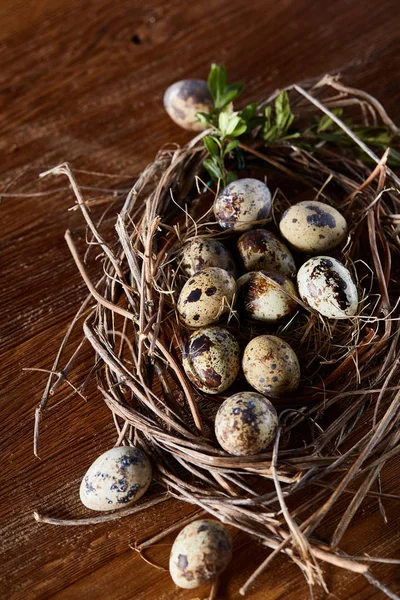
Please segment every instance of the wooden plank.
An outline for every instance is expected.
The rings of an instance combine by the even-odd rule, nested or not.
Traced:
[[[163,111],[162,94],[171,81],[190,76],[205,77],[212,60],[226,64],[233,79],[247,82],[243,102],[264,98],[277,87],[330,71],[342,70],[348,82],[364,87],[383,101],[394,118],[399,119],[399,3],[392,0],[383,3],[342,0],[326,4],[310,0],[254,0],[250,2],[215,0],[196,2],[122,0],[118,3],[51,0],[16,2],[0,0],[0,46],[2,61],[0,76],[0,145],[3,189],[16,177],[26,173],[9,191],[28,193],[42,189],[36,178],[41,170],[67,160],[76,168],[119,174],[117,181],[79,175],[87,185],[127,185],[166,143],[187,141],[191,135],[176,128]],[[41,393],[45,375],[22,372],[23,366],[49,368],[66,325],[86,293],[62,239],[67,227],[83,232],[80,214],[66,210],[74,204],[70,190],[41,197],[4,197],[1,212],[2,269],[1,372],[2,470],[0,496],[2,598],[104,598],[118,600],[126,598],[189,599],[206,594],[177,591],[166,573],[151,568],[129,549],[129,543],[154,533],[192,511],[192,507],[172,502],[125,521],[84,528],[57,528],[35,523],[31,515],[36,508],[63,517],[84,515],[77,494],[80,478],[94,457],[116,440],[109,412],[93,389],[88,391],[88,402],[74,397],[43,422],[40,461],[32,457],[33,412]],[[343,542],[348,552],[398,556],[400,548],[397,503],[387,501],[389,525],[383,524],[375,501],[366,502]],[[302,576],[289,561],[279,558],[269,572],[258,581],[249,597],[257,599],[306,598],[308,592]],[[222,597],[239,598],[237,590],[265,554],[263,549],[238,535],[233,565],[222,583]],[[360,577],[326,569],[331,598],[364,600],[383,597]],[[376,576],[400,592],[398,568],[381,564],[372,570]],[[399,494],[399,464],[385,470],[384,491]],[[169,546],[161,545],[148,553],[156,562],[166,566]],[[81,367],[83,373],[91,359],[89,350]],[[58,180],[44,185],[65,186],[65,181]],[[65,388],[58,399],[68,396]],[[97,266],[91,262],[92,275]]]

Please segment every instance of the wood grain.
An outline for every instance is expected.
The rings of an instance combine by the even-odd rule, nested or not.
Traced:
[[[66,0],[0,0],[0,47],[2,68],[0,74],[1,190],[18,177],[22,177],[6,191],[23,193],[65,186],[65,181],[38,182],[37,173],[67,159],[75,168],[118,174],[116,180],[79,175],[86,185],[126,187],[164,143],[188,141],[189,135],[176,127],[162,111],[162,94],[171,81],[186,77],[205,77],[212,61],[226,64],[233,80],[246,81],[244,101],[260,99],[278,87],[327,72],[342,71],[347,82],[363,87],[383,101],[394,119],[399,120],[400,4],[394,0],[382,2],[346,0],[324,3],[311,0],[253,0],[249,2],[218,0],[196,2],[123,0],[119,2]],[[3,197],[0,225],[2,272],[1,379],[2,465],[0,495],[1,598],[110,599],[188,599],[206,596],[206,589],[196,593],[177,590],[165,572],[148,566],[128,545],[193,512],[190,506],[169,502],[125,521],[82,528],[57,528],[33,522],[32,512],[37,509],[62,517],[85,515],[76,496],[80,479],[92,458],[115,442],[111,416],[93,389],[88,391],[88,402],[76,397],[65,400],[70,391],[64,388],[58,397],[65,402],[43,421],[40,461],[32,456],[33,411],[39,400],[45,375],[21,370],[26,367],[50,368],[63,328],[87,293],[68,254],[63,235],[67,227],[84,234],[79,214],[67,209],[74,204],[70,190],[37,197]],[[348,553],[400,557],[399,514],[397,501],[386,501],[389,524],[383,523],[375,500],[366,501],[342,544]],[[302,576],[290,562],[281,557],[253,587],[250,598],[267,600],[308,598],[307,586]],[[266,555],[263,549],[239,535],[232,566],[221,584],[221,598],[238,599],[238,587]],[[317,593],[317,598],[366,600],[383,596],[362,578],[325,567],[330,594]],[[374,575],[400,593],[399,571],[395,566],[377,565],[372,568]],[[399,493],[400,464],[394,460],[383,476],[384,492]],[[158,564],[166,566],[170,546],[161,544],[147,553]],[[337,514],[330,515],[325,531],[334,525]],[[89,350],[81,371],[91,363]],[[91,261],[91,274],[100,267]]]

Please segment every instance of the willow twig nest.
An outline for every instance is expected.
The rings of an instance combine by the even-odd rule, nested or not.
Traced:
[[[266,179],[274,194],[271,226],[276,225],[287,206],[304,198],[325,199],[345,216],[350,230],[344,249],[331,252],[347,266],[357,283],[360,301],[357,315],[347,320],[328,320],[305,306],[299,306],[294,318],[277,328],[240,321],[233,310],[221,318],[243,347],[255,333],[274,333],[288,340],[300,358],[303,376],[297,395],[275,401],[279,414],[279,431],[272,451],[247,457],[227,455],[216,442],[212,423],[220,403],[233,392],[210,396],[193,387],[182,368],[181,353],[190,331],[182,325],[177,312],[177,297],[185,279],[177,258],[184,243],[201,235],[233,243],[236,233],[219,229],[210,210],[217,189],[209,187],[202,163],[206,155],[201,133],[183,148],[163,149],[137,180],[115,220],[115,237],[112,244],[106,243],[90,212],[76,178],[68,165],[62,165],[49,172],[67,176],[88,228],[88,242],[102,252],[104,274],[99,281],[91,281],[69,231],[65,236],[75,262],[91,293],[77,317],[85,313],[83,332],[96,354],[90,376],[97,380],[98,400],[107,403],[117,428],[117,444],[136,444],[152,457],[156,480],[166,489],[154,502],[173,497],[193,505],[230,526],[243,530],[273,551],[241,589],[243,594],[276,554],[284,553],[302,570],[308,582],[325,586],[320,563],[324,561],[364,575],[384,592],[391,593],[371,576],[367,562],[352,559],[338,549],[346,530],[365,497],[372,493],[384,508],[378,479],[386,463],[399,451],[399,315],[400,213],[399,180],[387,164],[387,151],[380,159],[330,109],[340,105],[357,117],[359,123],[382,123],[394,133],[398,131],[379,103],[364,92],[347,88],[328,76],[321,81],[288,88],[292,109],[300,120],[324,113],[335,119],[354,146],[338,150],[322,143],[315,151],[305,150],[293,140],[264,147],[256,134],[241,144],[242,169],[239,176]],[[37,450],[39,423],[46,410],[50,395],[65,379],[64,343],[52,371],[61,375],[51,376],[36,416],[35,442]],[[341,497],[343,511],[330,541],[320,539],[317,529]],[[79,348],[67,365],[69,373],[79,361]],[[314,500],[312,508],[302,493],[311,488]],[[245,380],[239,377],[235,390],[247,389]],[[115,516],[88,518],[88,522],[99,522]],[[140,509],[141,505],[122,511],[127,515]],[[360,149],[369,162],[360,159],[354,148]],[[37,515],[41,521],[63,522]]]

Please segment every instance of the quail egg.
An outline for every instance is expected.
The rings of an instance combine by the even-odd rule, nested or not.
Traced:
[[[232,277],[236,278],[236,268],[232,257],[230,253],[220,241],[209,238],[197,238],[185,244],[182,250],[182,259],[181,266],[186,275],[191,276],[195,273],[209,267],[218,267],[227,271]]]
[[[217,394],[227,389],[235,380],[238,374],[240,366],[240,351],[238,342],[228,330],[218,326],[198,329],[192,335],[187,342],[183,354],[183,367],[188,377],[197,388],[209,394]]]
[[[151,483],[152,471],[149,459],[139,448],[127,446],[113,447],[98,457],[89,468],[82,480],[80,488],[80,499],[87,508],[98,511],[108,511],[121,508],[133,503],[145,493]]]
[[[239,312],[242,311],[247,318],[270,323],[276,323],[294,313],[297,307],[297,302],[290,295],[297,297],[297,292],[293,283],[286,277],[282,274],[270,271],[255,271],[246,274],[239,278],[237,282],[238,290],[238,296],[237,305]]]
[[[268,187],[262,182],[256,179],[248,178],[243,178],[232,182],[220,192],[214,203],[214,211],[215,217],[222,229],[247,230],[254,226],[260,221],[264,221],[269,217],[271,206],[271,194]]]
[[[220,407],[217,413],[215,423],[215,431],[218,442],[224,450],[233,455],[253,455],[265,450],[274,439],[278,422],[277,414],[273,404],[266,398],[257,392],[240,392],[227,399]]]
[[[292,206],[284,212],[279,225],[282,236],[297,250],[306,253],[314,254],[332,249],[343,241],[347,234],[347,223],[343,216],[334,208],[327,204],[317,201],[303,201]]]
[[[270,335],[261,335],[252,339],[245,348],[242,363],[244,374],[249,384],[261,393],[271,397],[278,397],[295,391],[299,385],[300,377],[300,368],[298,359],[294,351],[288,343],[278,337]]]
[[[269,270],[279,272],[290,278],[294,278],[296,274],[296,266],[292,255],[288,248],[284,245],[274,233],[263,229],[257,229],[244,232],[237,241],[237,248],[246,271]]]
[[[186,325],[194,327],[202,327],[217,322],[222,314],[229,311],[236,289],[236,282],[228,272],[218,267],[210,267],[194,274],[185,284],[181,291],[178,301],[177,309]]]
[[[197,112],[210,113],[213,109],[213,100],[206,81],[195,79],[187,79],[175,83],[168,87],[164,95],[164,106],[168,114],[175,123],[186,130],[196,131],[200,131],[204,129],[204,125],[199,122],[196,116]]]
[[[330,318],[339,319],[347,318],[355,315],[358,307],[358,298],[357,289],[347,268],[340,262],[332,257],[322,256],[312,258],[305,262],[299,270],[297,278],[299,293],[303,301],[322,315]]]
[[[228,565],[232,557],[232,540],[229,532],[220,522],[209,519],[196,520],[183,528],[175,540],[171,550],[169,565],[170,575],[176,585],[186,589],[192,589],[215,581]]]

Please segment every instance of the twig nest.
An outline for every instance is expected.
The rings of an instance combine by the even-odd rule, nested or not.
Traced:
[[[213,100],[206,81],[195,79],[189,79],[176,82],[167,88],[164,95],[164,106],[168,114],[175,123],[186,130],[197,131],[201,131],[205,128],[197,119],[196,114],[199,112],[210,113],[213,108]]]
[[[193,522],[183,528],[176,538],[171,550],[169,565],[170,574],[175,584],[181,588],[192,589],[202,585],[214,582],[217,578],[228,565],[232,557],[232,540],[229,532],[220,522],[208,519],[201,519]]]
[[[294,351],[288,343],[278,337],[269,335],[262,335],[254,338],[249,342],[244,351],[242,363],[243,371],[248,383],[258,391],[271,397],[280,397],[293,392],[297,389],[300,381],[300,368],[298,359]]]
[[[241,235],[237,242],[237,248],[246,271],[270,270],[278,272],[290,278],[296,277],[296,266],[292,255],[288,248],[283,244],[275,234],[264,229],[256,229],[248,231]]]
[[[209,267],[218,267],[227,271],[232,277],[236,278],[236,268],[232,257],[230,253],[220,241],[214,239],[203,237],[205,238],[198,238],[187,243],[182,250],[182,258],[181,267],[186,275],[191,276],[195,273]]]
[[[215,423],[215,431],[218,442],[224,450],[231,454],[240,456],[253,455],[265,450],[274,439],[278,422],[276,410],[270,401],[259,393],[253,392],[240,392],[227,399],[220,407],[217,413]]]
[[[347,318],[355,315],[358,307],[358,293],[349,271],[341,262],[331,257],[323,256],[318,256],[310,259],[302,265],[298,273],[297,278],[299,292],[303,301],[322,315],[329,318],[340,319]]]
[[[285,211],[281,219],[279,227],[282,235],[296,250],[307,253],[314,254],[327,251],[333,248],[342,242],[347,234],[347,223],[343,216],[334,208],[324,203],[317,201],[304,201],[294,205]]]
[[[127,446],[121,446],[110,449],[97,458],[89,468],[81,482],[80,491],[80,499],[87,508],[98,511],[108,511],[121,508],[133,503],[145,493],[151,483],[152,471],[149,459],[139,448]]]
[[[197,388],[209,394],[217,394],[227,389],[235,380],[238,374],[240,366],[240,350],[238,342],[228,330],[218,326],[198,329],[193,333],[185,345],[183,356],[183,366],[188,377]]]
[[[202,327],[217,322],[222,314],[229,311],[236,289],[236,283],[232,276],[226,271],[217,267],[210,267],[196,273],[187,281],[181,291],[178,301],[177,309],[186,325],[194,327]]]
[[[242,312],[247,318],[270,323],[276,323],[288,317],[294,313],[298,304],[291,296],[297,297],[297,292],[293,283],[286,277],[280,273],[269,271],[256,271],[245,274],[237,280],[238,292],[238,310]]]
[[[232,182],[222,190],[215,200],[213,208],[215,217],[219,224],[223,229],[246,230],[254,226],[260,221],[264,221],[268,218],[271,208],[271,194],[268,187],[262,182],[256,179],[250,178],[243,178]]]

